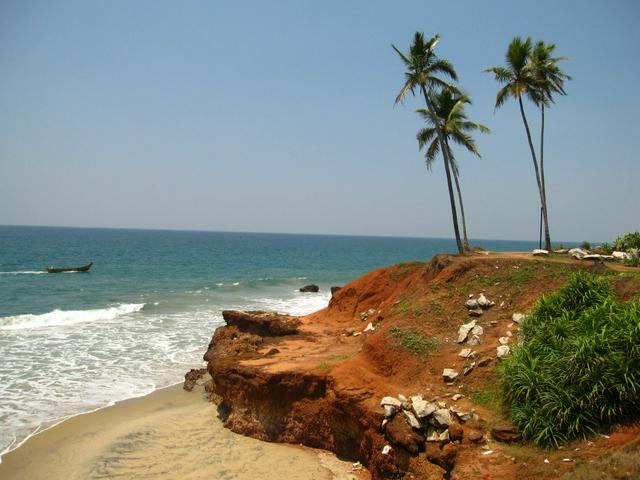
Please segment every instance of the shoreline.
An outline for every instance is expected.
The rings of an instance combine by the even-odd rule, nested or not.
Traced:
[[[132,478],[142,474],[160,479],[181,478],[201,479],[212,478],[279,478],[285,475],[292,479],[316,478],[321,479],[345,479],[358,478],[350,473],[351,463],[339,460],[331,453],[298,446],[268,443],[235,434],[224,428],[217,414],[217,406],[207,400],[201,386],[190,392],[183,391],[180,383],[155,390],[149,394],[117,402],[113,405],[67,418],[32,435],[18,446],[4,455],[0,468],[0,477],[13,480],[26,479],[34,480],[56,478],[80,479],[121,477]]]

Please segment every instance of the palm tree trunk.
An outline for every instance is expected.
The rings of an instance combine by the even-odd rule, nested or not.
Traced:
[[[522,99],[519,95],[518,99],[520,110],[525,127],[528,141],[533,161],[537,184],[538,187],[543,214],[545,227],[545,236],[548,231],[548,227],[546,219],[546,211],[544,197],[538,164],[535,151],[532,140],[529,126],[526,117],[523,105]],[[546,235],[545,238],[545,246],[550,249],[550,241],[548,246],[546,243]]]
[[[545,114],[545,108],[543,103],[541,106],[541,127],[540,150],[540,167],[542,191],[543,205],[543,221],[545,228],[545,249],[551,251],[551,244],[549,226],[547,214],[548,210],[547,205],[546,188],[544,168],[544,136]]]
[[[470,248],[467,234],[466,221],[463,202],[459,180],[459,174],[454,171],[454,179],[457,192],[461,215],[463,231],[463,242],[465,250],[469,250]]]
[[[449,194],[456,245],[460,254],[464,253],[464,248],[460,238],[456,207],[451,178],[451,171],[450,160],[443,133],[439,124],[436,124],[436,131],[443,156]],[[421,86],[422,91],[424,96],[427,108],[432,114],[436,118],[435,112],[428,98],[427,92],[425,87]]]
[[[463,244],[466,252],[470,249],[467,233],[466,222],[466,218],[464,210],[464,206],[462,197],[460,184],[459,177],[459,170],[452,167],[455,185],[457,192],[458,200],[460,208],[460,214],[462,223],[463,233]],[[452,158],[450,151],[449,143],[446,137],[445,140],[449,154],[449,157]]]

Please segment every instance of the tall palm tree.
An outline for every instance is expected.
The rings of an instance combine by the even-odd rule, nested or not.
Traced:
[[[461,213],[464,236],[464,245],[465,249],[469,248],[463,202],[459,178],[459,168],[450,145],[451,142],[460,145],[476,156],[481,157],[471,133],[478,131],[489,134],[490,130],[480,123],[469,121],[465,111],[465,105],[471,103],[469,98],[463,95],[457,95],[448,90],[430,93],[430,103],[433,108],[433,113],[425,108],[416,110],[423,118],[427,122],[428,126],[420,130],[417,135],[420,150],[428,145],[425,154],[426,167],[431,170],[436,157],[441,148],[437,137],[436,126],[440,124],[444,138],[445,149],[451,162]]]
[[[542,188],[545,204],[547,206],[546,186],[544,164],[544,143],[545,121],[545,109],[555,102],[553,96],[556,93],[562,95],[566,95],[564,88],[564,82],[572,78],[560,69],[558,62],[568,59],[565,57],[554,57],[553,55],[556,45],[552,43],[547,44],[543,41],[537,41],[534,47],[531,56],[531,62],[533,66],[539,90],[538,101],[538,105],[541,111],[540,155],[540,171]]]
[[[405,75],[405,82],[396,98],[395,103],[402,103],[408,93],[415,95],[417,90],[422,93],[428,111],[435,113],[429,99],[429,92],[437,88],[456,91],[456,88],[440,76],[448,77],[453,80],[457,80],[457,75],[452,65],[448,60],[440,58],[435,54],[435,49],[439,41],[439,34],[426,41],[422,32],[416,32],[409,50],[406,55],[393,45],[392,47],[400,57],[406,68]],[[435,132],[443,154],[456,243],[459,253],[464,253],[464,248],[461,241],[451,178],[451,162],[445,144],[444,136],[440,125],[435,125]]]
[[[524,40],[516,36],[509,45],[506,55],[506,67],[491,67],[486,71],[494,74],[496,81],[504,85],[498,92],[496,99],[495,108],[499,108],[511,97],[517,99],[525,128],[534,168],[540,199],[544,223],[545,241],[545,249],[550,250],[551,244],[547,212],[546,200],[543,189],[539,165],[532,139],[531,133],[525,112],[522,97],[526,96],[537,105],[545,100],[540,85],[540,81],[535,72],[535,67],[530,61],[532,53],[532,42],[530,37]]]

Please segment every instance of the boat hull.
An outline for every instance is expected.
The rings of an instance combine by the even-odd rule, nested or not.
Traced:
[[[89,263],[79,267],[71,267],[57,268],[51,267],[47,268],[47,272],[49,273],[53,273],[76,272],[84,272],[88,271],[91,267],[92,266],[92,262]]]

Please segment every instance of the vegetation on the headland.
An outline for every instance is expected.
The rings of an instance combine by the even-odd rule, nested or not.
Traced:
[[[614,243],[614,248],[615,250],[627,252],[634,249],[640,249],[640,231],[633,232],[629,232],[617,238]]]
[[[403,102],[409,92],[413,95],[422,94],[426,108],[416,110],[426,121],[429,126],[418,133],[419,150],[427,146],[425,155],[427,167],[431,167],[439,152],[442,156],[444,164],[456,244],[460,254],[469,249],[466,219],[460,184],[460,171],[450,147],[451,142],[459,144],[475,155],[480,156],[470,133],[476,130],[487,133],[489,129],[483,125],[467,120],[463,107],[471,101],[454,83],[459,79],[451,62],[438,56],[435,51],[440,39],[439,34],[427,40],[422,32],[416,32],[407,54],[392,45],[405,66],[405,83],[396,97],[395,104]],[[539,41],[534,44],[531,38],[523,39],[515,37],[508,46],[505,67],[492,67],[486,70],[494,74],[496,80],[504,86],[498,91],[495,107],[500,108],[510,96],[518,100],[532,158],[539,194],[544,227],[545,249],[551,250],[544,158],[545,110],[555,103],[554,95],[565,95],[564,82],[572,78],[559,68],[558,63],[567,57],[554,56],[556,44]],[[540,111],[541,120],[539,153],[535,149],[531,132],[524,108],[523,97],[529,98]],[[458,215],[460,213],[464,240],[460,238]],[[452,177],[457,191],[457,203],[454,195]]]
[[[640,299],[624,303],[617,300],[607,279],[583,272],[576,272],[566,285],[557,292],[539,300],[531,313],[522,324],[521,345],[514,348],[512,356],[504,360],[502,370],[503,396],[512,420],[527,438],[541,446],[558,446],[572,439],[592,434],[617,422],[640,418]]]
[[[517,100],[524,125],[532,159],[540,198],[545,240],[545,249],[551,250],[551,240],[548,219],[548,210],[544,166],[544,132],[545,108],[549,108],[554,102],[554,94],[566,95],[564,88],[564,81],[572,78],[558,67],[558,63],[567,57],[554,57],[555,44],[547,44],[541,40],[533,44],[531,38],[523,39],[519,37],[515,37],[508,46],[505,67],[490,67],[486,71],[494,74],[496,81],[504,85],[498,92],[495,104],[496,109],[500,108],[510,97]],[[527,97],[541,112],[540,151],[536,154],[531,132],[524,108],[523,97]]]
[[[396,339],[400,346],[406,349],[415,355],[423,357],[427,356],[437,350],[438,346],[437,340],[433,337],[429,338],[411,330],[406,330],[393,326],[389,330],[392,336]]]

